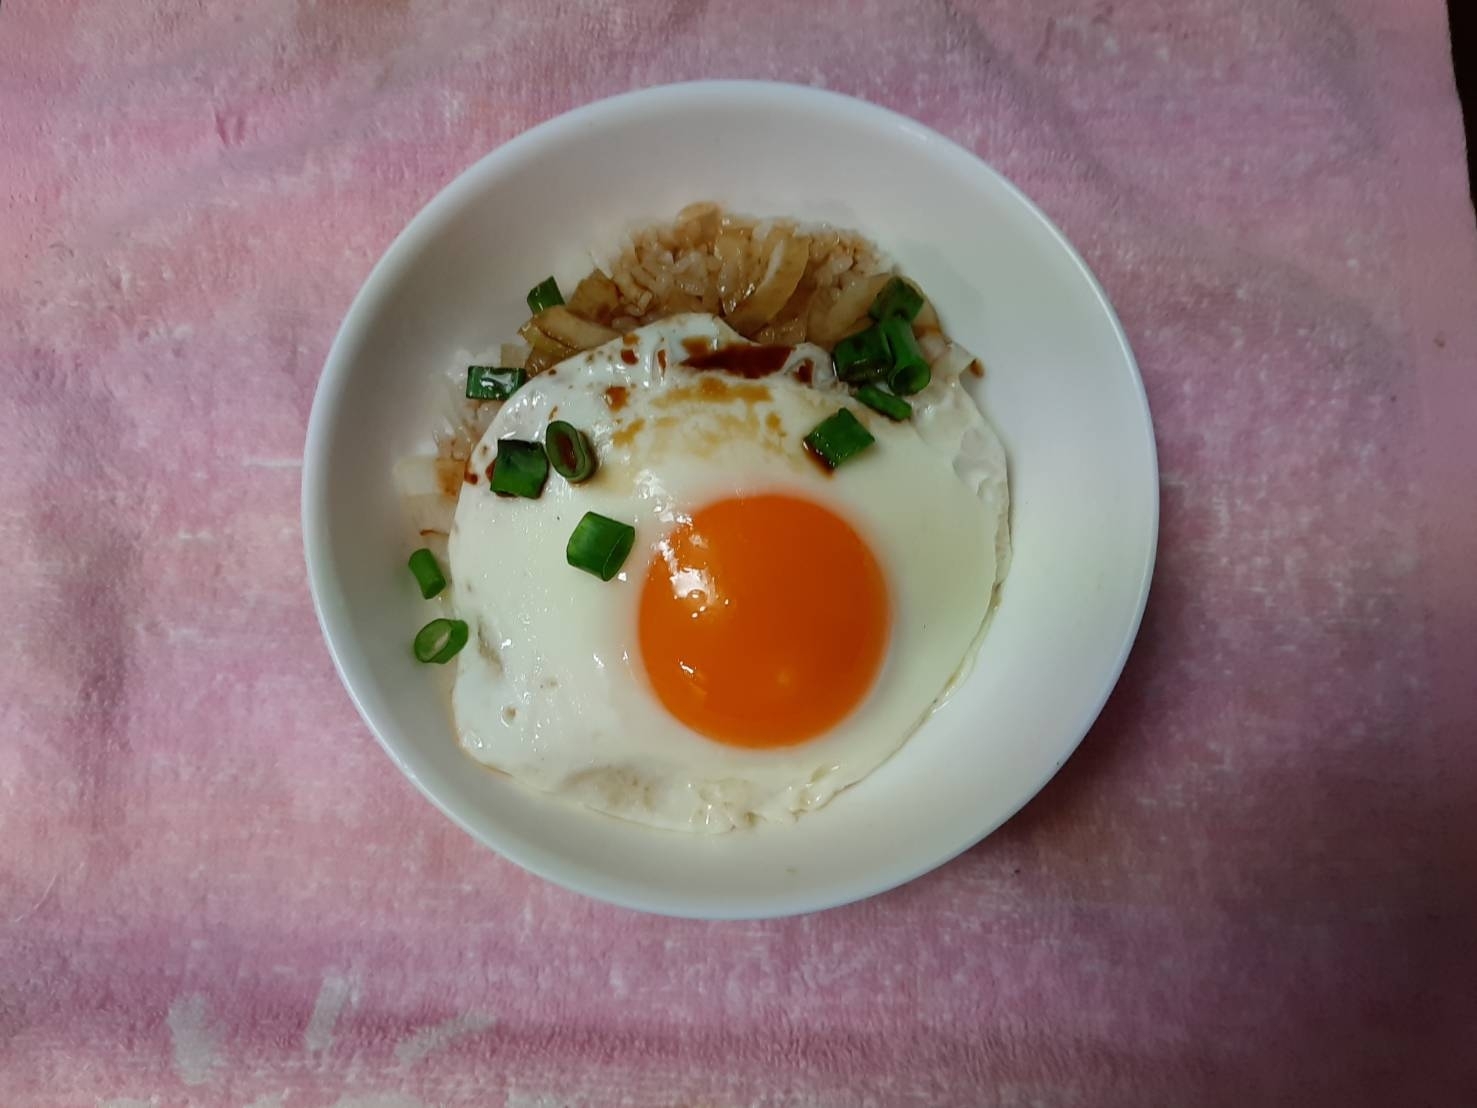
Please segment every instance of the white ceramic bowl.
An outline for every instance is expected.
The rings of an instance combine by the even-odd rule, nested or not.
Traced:
[[[763,83],[709,82],[651,89],[592,104],[535,128],[489,154],[438,195],[392,244],[359,293],[331,349],[314,401],[305,448],[303,518],[310,586],[328,645],[350,696],[397,766],[451,819],[509,859],[559,884],[626,907],[706,918],[775,916],[830,907],[886,890],[938,866],[998,827],[1045,784],[1085,735],[1120,673],[1143,612],[1155,553],[1158,502],[1155,445],[1142,383],[1120,326],[1096,281],[1058,231],[1018,191],[970,153],[917,123],[863,102],[812,89]],[[890,761],[827,807],[794,823],[710,837],[654,831],[587,812],[479,768],[457,749],[433,676],[412,659],[407,643],[427,615],[402,563],[407,536],[390,474],[395,460],[427,441],[434,375],[465,349],[506,340],[526,316],[524,295],[534,279],[552,271],[566,288],[633,226],[666,218],[694,199],[715,199],[740,212],[829,221],[868,234],[929,292],[949,330],[989,366],[978,391],[1010,454],[1015,562],[972,675]]]

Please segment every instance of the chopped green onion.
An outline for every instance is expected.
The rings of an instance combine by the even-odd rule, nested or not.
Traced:
[[[497,455],[490,477],[490,486],[493,492],[503,496],[514,496],[535,499],[540,496],[548,475],[549,465],[543,447],[537,443],[513,439],[500,439],[498,443]]]
[[[423,663],[444,664],[457,654],[467,643],[469,635],[468,624],[462,620],[443,618],[437,618],[426,624],[416,635],[413,642],[413,649],[416,659]]]
[[[554,277],[550,276],[530,290],[526,299],[530,309],[535,315],[549,308],[561,305],[565,303]]]
[[[465,396],[469,399],[482,400],[506,400],[527,382],[527,372],[521,367],[474,366],[468,366]]]
[[[898,277],[893,277],[874,300],[869,310],[869,314],[873,319],[881,321],[894,317],[900,317],[910,323],[916,318],[923,305],[924,300],[920,292],[908,282]]]
[[[445,587],[447,582],[438,565],[434,555],[428,548],[421,548],[412,553],[409,558],[408,565],[418,584],[422,597],[428,600],[440,593]]]
[[[912,406],[905,400],[872,385],[865,385],[856,390],[855,397],[864,405],[894,421],[904,421],[912,416]]]
[[[619,571],[631,550],[635,539],[635,527],[592,512],[586,512],[567,541],[567,562],[572,566],[586,571],[605,581],[611,580]]]
[[[876,440],[848,409],[842,408],[815,427],[802,441],[806,449],[828,469],[833,470],[873,444]]]
[[[896,394],[909,395],[918,393],[929,384],[931,377],[930,367],[925,363],[920,365],[912,364],[901,366],[893,370],[888,379],[889,386]]]
[[[545,450],[554,470],[571,483],[579,483],[591,478],[597,467],[597,459],[593,448],[588,438],[582,431],[565,421],[555,420],[547,426],[545,438]]]
[[[900,317],[890,317],[878,325],[886,340],[891,358],[891,367],[888,373],[888,383],[893,393],[904,396],[920,392],[929,382],[932,376],[929,364],[918,345],[910,324]]]
[[[833,352],[833,361],[838,379],[848,383],[857,384],[880,379],[891,365],[889,352],[885,337],[878,327],[872,326],[837,343]]]

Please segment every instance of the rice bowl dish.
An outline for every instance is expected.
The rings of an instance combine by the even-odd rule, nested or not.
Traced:
[[[983,367],[948,335],[930,301],[861,235],[831,227],[735,217],[706,202],[631,237],[613,258],[575,282],[567,302],[552,277],[534,284],[519,338],[446,366],[447,417],[434,431],[435,452],[402,459],[395,474],[411,523],[412,569],[438,614],[417,635],[417,658],[446,664],[450,730],[469,757],[530,787],[634,823],[675,831],[725,832],[763,822],[785,823],[820,808],[893,755],[951,689],[974,657],[1011,558],[1005,449],[961,380]]]

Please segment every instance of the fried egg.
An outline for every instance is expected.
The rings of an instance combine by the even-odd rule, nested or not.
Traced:
[[[657,322],[535,376],[506,402],[473,452],[449,540],[453,608],[472,633],[459,658],[451,699],[459,742],[473,758],[533,787],[625,819],[674,830],[719,832],[761,820],[787,821],[820,806],[879,766],[910,736],[973,655],[1009,556],[1005,451],[956,375],[938,377],[915,398],[913,419],[896,424],[854,402],[819,347],[756,348],[711,315],[684,315]],[[552,472],[539,500],[494,496],[484,476],[503,437],[537,441],[556,417],[585,431],[600,460],[593,479],[572,485]],[[619,575],[607,583],[566,563],[566,542],[582,515],[591,511],[635,526],[636,542]],[[831,473],[803,449],[802,437],[841,406],[852,410],[877,442]]]

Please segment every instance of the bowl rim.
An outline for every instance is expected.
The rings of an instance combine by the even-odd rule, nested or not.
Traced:
[[[501,143],[469,165],[426,202],[384,250],[355,295],[335,335],[316,386],[307,425],[302,466],[301,521],[308,584],[316,619],[340,682],[360,716],[390,760],[437,809],[472,838],[523,869],[562,888],[624,908],[682,918],[721,920],[777,918],[827,910],[893,890],[946,864],[998,830],[1041,792],[1086,738],[1118,682],[1141,627],[1156,563],[1161,503],[1157,444],[1143,378],[1120,320],[1096,276],[1056,224],[1013,183],[973,151],[912,118],[867,100],[824,89],[782,82],[722,79],[690,81],[642,88],[593,101],[546,120]],[[715,911],[710,904],[684,904],[680,897],[625,891],[618,883],[558,869],[516,843],[494,841],[468,814],[430,788],[380,729],[348,673],[322,600],[329,576],[325,461],[332,413],[344,393],[352,364],[347,352],[361,340],[404,257],[432,238],[456,212],[464,194],[480,188],[484,177],[506,164],[514,164],[608,118],[680,98],[690,104],[693,98],[727,102],[733,98],[768,99],[771,105],[801,101],[875,125],[898,128],[989,177],[1038,222],[1074,266],[1105,315],[1132,382],[1140,428],[1148,443],[1150,509],[1145,559],[1140,569],[1133,615],[1124,628],[1117,654],[1088,710],[1074,727],[1076,735],[1043,777],[1008,812],[919,863],[877,869],[875,879],[818,895],[788,893]]]

